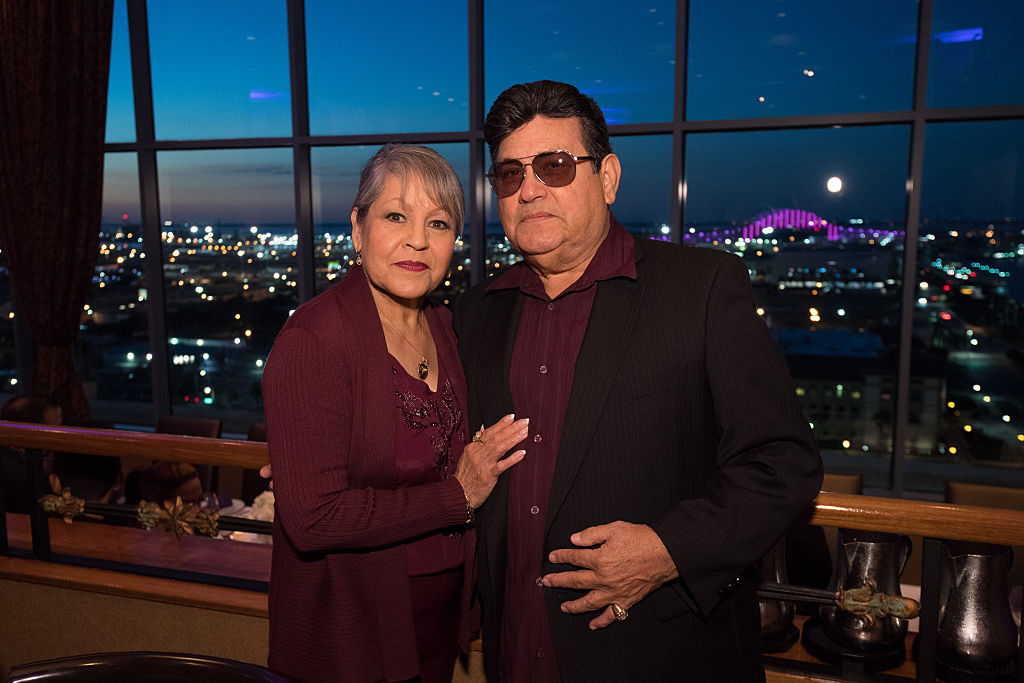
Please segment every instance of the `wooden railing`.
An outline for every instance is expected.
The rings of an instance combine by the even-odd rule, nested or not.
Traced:
[[[935,636],[938,625],[938,569],[942,539],[1024,546],[1024,512],[972,506],[820,492],[808,520],[811,524],[923,536],[921,616],[916,675],[918,681],[935,681]],[[58,427],[0,421],[0,444],[30,449],[41,449],[119,457],[171,460],[212,465],[258,468],[269,462],[265,443],[71,427]],[[1018,680],[1024,681],[1024,652],[1018,662]]]
[[[974,506],[821,492],[815,500],[815,508],[810,519],[811,524],[870,530],[938,538],[1010,545],[1024,545],[1024,511],[1008,510]]]
[[[845,527],[941,538],[1024,546],[1024,512],[972,506],[821,492],[816,499],[810,522],[815,525]],[[42,449],[120,457],[156,459],[257,469],[269,462],[266,443],[233,440],[72,427],[59,427],[0,421],[0,444],[24,448]]]
[[[248,468],[259,468],[268,463],[266,443],[124,431],[120,430],[54,426],[0,421],[0,444],[18,447],[119,457],[142,458]]]

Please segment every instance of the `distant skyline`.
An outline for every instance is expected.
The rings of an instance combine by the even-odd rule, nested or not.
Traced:
[[[701,119],[909,109],[917,3],[913,0],[870,0],[854,8],[823,6],[810,0],[754,2],[747,11],[709,1],[691,1],[687,115]],[[307,52],[312,134],[401,133],[411,131],[464,131],[468,129],[468,44],[464,5],[390,7],[384,24],[378,5],[306,0]],[[686,222],[741,221],[772,207],[803,208],[840,222],[852,216],[903,222],[909,152],[909,125],[833,129],[691,134],[686,141]],[[288,136],[291,130],[285,2],[222,0],[216,3],[151,0],[148,5],[156,130],[158,139]],[[660,0],[637,6],[602,0],[581,14],[576,3],[515,6],[485,1],[485,91],[488,102],[508,84],[544,77],[570,81],[597,100],[610,123],[650,123],[671,119],[676,3]],[[1024,219],[1024,122],[931,123],[928,128],[921,218]],[[162,214],[165,220],[294,223],[291,150],[275,149],[158,152]],[[1018,3],[983,3],[966,9],[956,3],[935,2],[928,104],[946,106],[1024,103],[1024,60],[1013,38],[1024,28],[1024,6]],[[612,138],[625,168],[615,213],[625,223],[667,223],[671,214],[671,135]],[[373,150],[313,149],[316,219],[330,222],[345,221],[359,168]],[[107,131],[110,142],[135,139],[125,2],[116,1]],[[133,154],[108,154],[103,221],[138,213],[137,169]],[[467,183],[468,145],[439,145]],[[824,182],[834,175],[843,178],[843,192],[828,194]]]

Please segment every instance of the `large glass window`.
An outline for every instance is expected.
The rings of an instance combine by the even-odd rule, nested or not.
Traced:
[[[110,142],[119,142],[134,141],[135,134],[134,106],[126,0],[115,0],[114,19],[112,30],[112,37],[105,141]]]
[[[915,346],[926,349],[940,360],[929,370],[935,385],[926,389],[939,400],[911,404],[909,456],[926,460],[923,464],[911,460],[907,467],[917,489],[942,490],[946,479],[983,477],[993,483],[1024,482],[1024,320],[1024,195],[1019,178],[1024,177],[1024,121],[932,124],[927,129],[919,261],[919,295],[915,309]]]
[[[671,186],[672,149],[671,136],[665,135],[646,136],[618,136],[612,138],[612,145],[622,169],[618,193],[611,211],[627,230],[639,235],[667,239],[670,232],[672,202],[674,197]]]
[[[691,0],[683,23],[670,0],[636,6],[611,0],[512,4],[483,0],[483,58],[470,54],[472,5],[402,2],[385,6],[326,1],[146,0],[151,62],[153,102],[133,103],[126,1],[116,0],[106,137],[118,152],[133,147],[135,105],[154,110],[158,183],[160,210],[163,254],[143,254],[138,248],[138,178],[134,154],[108,153],[100,259],[82,330],[79,360],[96,416],[121,411],[112,421],[148,423],[124,406],[151,411],[147,357],[134,347],[147,337],[143,267],[163,268],[170,374],[171,409],[220,416],[228,434],[261,417],[258,377],[274,335],[298,301],[298,284],[312,278],[319,292],[347,270],[352,259],[349,216],[361,166],[379,145],[412,134],[431,141],[452,162],[467,192],[479,183],[467,171],[483,123],[468,116],[476,97],[487,107],[510,84],[541,79],[566,80],[596,99],[610,125],[623,173],[613,213],[633,234],[737,252],[745,258],[763,315],[786,354],[830,471],[863,471],[867,488],[939,492],[945,479],[969,470],[997,482],[1024,481],[1021,402],[999,382],[1018,383],[1021,258],[1021,139],[1024,59],[1014,40],[1024,27],[1020,3],[933,0],[925,103],[913,103],[919,9],[918,0],[867,0],[849,8],[802,0],[728,4]],[[489,188],[483,200],[483,273],[495,275],[520,259],[504,236]],[[926,121],[924,183],[908,184],[911,110]],[[305,71],[311,137],[292,141],[291,82]],[[12,323],[0,269],[0,372],[14,372]],[[468,286],[472,264],[467,238],[440,293],[447,302]],[[908,312],[914,321],[908,387],[895,387]],[[901,311],[905,248],[916,250],[913,310]],[[314,274],[298,273],[297,235],[312,231]],[[311,178],[312,226],[295,226],[296,197],[303,198]],[[906,215],[920,201],[920,239],[906,245]],[[311,145],[311,168],[294,170],[294,142]],[[289,63],[288,37],[305,40],[306,64]],[[903,467],[890,468],[895,433],[907,435]],[[288,26],[288,5],[304,11],[304,27]],[[849,126],[848,114],[869,114],[872,126]],[[274,148],[231,150],[251,137]],[[910,415],[897,414],[897,392],[905,390]],[[686,56],[686,80],[676,79],[679,56]],[[947,121],[952,106],[963,123]]]
[[[150,46],[155,134],[158,139],[190,139],[283,136],[291,135],[291,107],[285,2],[230,0],[207,2],[200,0],[150,0],[147,4]]]
[[[800,399],[830,469],[864,471],[867,486],[887,486],[895,411],[895,381],[898,345],[905,181],[909,140],[908,126],[872,127],[689,135],[686,141],[686,195],[683,243],[725,249],[743,256],[750,271],[760,311],[788,359]]]
[[[358,187],[360,174],[367,161],[377,150],[379,146],[354,146],[314,148],[311,153],[312,161],[316,287],[321,292],[347,271],[356,258],[351,242],[351,210]],[[457,244],[452,263],[452,274],[439,286],[438,293],[447,303],[469,286],[469,226],[465,225],[463,239]],[[468,186],[468,144],[430,144],[450,163],[461,181],[464,195]]]
[[[4,400],[20,391],[17,367],[17,353],[15,339],[15,314],[8,272],[5,263],[5,255],[0,252],[0,400]]]
[[[825,3],[803,0],[745,3],[744,7],[712,0],[690,0],[686,119],[703,120],[910,109],[915,61],[917,3],[913,0],[868,0],[847,4]]]
[[[929,68],[928,103],[930,107],[950,107],[1024,104],[1024,53],[1020,48],[1020,35],[1024,22],[1024,4],[1017,2],[963,2],[956,0],[934,0]]]
[[[458,3],[427,3],[406,0],[388,3],[385,17],[378,3],[341,3],[330,0],[306,0],[306,19],[310,130],[314,134],[338,134],[467,130],[469,114],[468,75],[465,59],[468,52],[466,5]]]
[[[100,423],[148,424],[153,421],[152,404],[151,350],[148,329],[148,290],[145,280],[145,269],[150,263],[159,264],[159,254],[147,255],[144,248],[141,224],[137,157],[135,153],[107,153],[104,160],[104,192],[99,254],[90,294],[85,305],[78,343],[78,367],[90,405],[93,420]]]
[[[598,0],[585,3],[516,3],[488,1],[484,3],[485,98],[487,108],[504,89],[514,84],[545,79],[569,82],[598,101],[609,124],[616,124],[672,120],[673,113],[673,87],[675,68],[675,2],[656,0],[640,4]]]
[[[298,303],[292,155],[288,149],[169,151],[158,153],[164,277],[166,286],[168,351],[171,362],[171,403],[173,411],[221,417],[225,431],[246,432],[250,421],[262,415],[261,370],[277,333]]]

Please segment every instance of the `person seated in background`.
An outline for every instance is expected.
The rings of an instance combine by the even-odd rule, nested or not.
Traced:
[[[0,418],[6,421],[26,422],[35,424],[58,425],[62,424],[62,409],[58,404],[46,397],[40,395],[22,394],[14,397],[7,401],[0,412]]]
[[[72,495],[78,498],[83,498],[86,502],[105,503],[113,502],[121,480],[120,462],[118,458],[76,453],[59,453],[54,456],[53,470],[48,476],[49,485],[54,494],[60,495],[65,488],[70,489]]]
[[[0,448],[0,494],[5,500],[5,507],[8,512],[27,513],[33,504],[33,496],[26,467],[26,449],[5,446]],[[51,425],[60,425],[62,421],[62,408],[51,400],[41,395],[24,394],[10,398],[0,411],[0,420]],[[44,474],[52,471],[53,461],[53,451],[41,451]],[[45,490],[45,483],[41,481],[38,485]]]
[[[177,497],[181,497],[183,503],[201,503],[203,496],[203,490],[196,467],[188,463],[165,461],[157,461],[146,467],[137,469],[128,475],[125,484],[125,503],[136,505],[142,500],[160,503],[167,501],[175,501]]]

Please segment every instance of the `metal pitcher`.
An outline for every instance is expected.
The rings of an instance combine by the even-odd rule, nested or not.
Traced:
[[[944,541],[941,555],[939,593],[939,623],[937,637],[938,651],[944,661],[970,669],[988,669],[1000,666],[1012,660],[1017,654],[1018,630],[1011,613],[1009,602],[1009,571],[1012,560],[1012,551],[1008,546],[955,541]]]
[[[794,618],[797,603],[791,601],[768,599],[760,599],[759,603],[762,640],[771,639],[779,636],[791,628]],[[762,558],[760,566],[760,583],[777,584],[788,584],[788,577],[785,560],[785,536],[782,536],[776,543]]]
[[[860,589],[868,585],[873,590],[891,596],[901,596],[899,579],[910,553],[911,543],[908,536],[869,531],[848,529],[839,529],[835,560],[829,586],[832,591]],[[875,617],[852,613],[833,606],[821,606],[818,612],[823,629],[836,641],[854,650],[867,651],[891,647],[904,641],[908,627],[908,620],[891,616]]]

